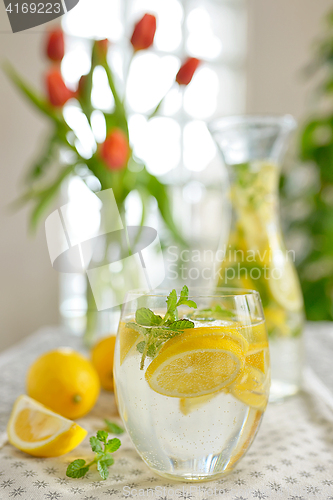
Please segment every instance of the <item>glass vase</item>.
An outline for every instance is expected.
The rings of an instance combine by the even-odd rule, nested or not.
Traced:
[[[286,250],[279,220],[279,184],[280,164],[286,148],[287,140],[296,123],[290,115],[280,117],[246,116],[221,118],[211,123],[209,128],[221,153],[228,170],[229,186],[230,214],[225,218],[228,229],[228,240],[218,252],[220,265],[217,285],[248,288],[257,290],[260,294],[264,309],[269,338],[272,372],[271,401],[279,401],[298,392],[301,382],[303,355],[302,332],[304,320],[303,300],[299,282],[294,265],[295,252]]]

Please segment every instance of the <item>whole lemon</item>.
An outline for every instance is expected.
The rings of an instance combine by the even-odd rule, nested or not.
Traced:
[[[113,391],[114,387],[113,380],[113,365],[114,351],[116,338],[115,334],[101,339],[93,348],[91,352],[92,362],[98,374],[100,379],[101,385],[104,389],[109,391]]]
[[[60,348],[41,355],[31,366],[28,372],[27,379],[27,391],[29,396],[56,412],[69,419],[76,419],[81,417],[88,413],[96,403],[100,390],[100,384],[98,375],[91,362],[79,353],[69,348]]]

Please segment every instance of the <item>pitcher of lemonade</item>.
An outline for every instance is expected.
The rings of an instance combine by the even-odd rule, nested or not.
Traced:
[[[229,184],[229,196],[231,208],[229,222],[229,240],[222,250],[221,267],[219,271],[218,286],[240,287],[257,290],[260,294],[263,304],[269,338],[272,371],[271,400],[278,401],[297,393],[300,388],[303,356],[302,333],[304,318],[303,298],[294,265],[294,251],[286,251],[279,221],[279,199],[278,190],[281,158],[284,154],[287,140],[296,123],[290,115],[280,117],[266,116],[245,116],[221,118],[211,123],[209,127],[221,153],[228,170]]]

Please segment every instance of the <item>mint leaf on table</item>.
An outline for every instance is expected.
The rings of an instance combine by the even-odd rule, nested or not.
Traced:
[[[92,450],[93,451],[97,453],[103,451],[102,445],[98,438],[93,436],[90,439],[90,443]]]
[[[140,365],[142,371],[146,357],[154,358],[163,344],[168,340],[181,333],[186,329],[195,327],[193,321],[186,319],[178,319],[178,313],[177,308],[181,305],[186,305],[192,308],[198,307],[195,302],[188,299],[189,291],[186,285],[182,289],[178,300],[176,289],[173,289],[168,296],[166,301],[167,305],[167,310],[164,318],[156,314],[148,308],[140,308],[136,311],[135,318],[135,322],[126,323],[126,327],[133,329],[139,333],[145,338],[136,345],[137,350],[142,354]]]
[[[124,433],[124,429],[117,424],[107,419],[104,419],[104,421],[108,429],[108,431],[112,434],[119,435]]]
[[[82,459],[77,459],[70,463],[67,469],[66,474],[68,477],[76,478],[80,478],[84,476],[88,471],[90,466],[86,466],[86,461]]]
[[[121,445],[121,443],[119,439],[117,438],[113,438],[106,443],[105,452],[108,453],[113,453],[118,450]]]
[[[97,430],[97,439],[102,442],[105,443],[106,443],[106,442],[108,438],[108,432],[103,430],[99,430],[98,432]]]
[[[81,478],[87,473],[92,465],[96,464],[101,477],[105,480],[109,474],[108,467],[114,463],[114,460],[111,454],[118,450],[121,445],[119,438],[108,439],[108,432],[102,430],[97,432],[97,435],[90,438],[90,442],[93,452],[95,452],[95,456],[93,460],[87,464],[85,460],[81,459],[77,459],[70,463],[67,468],[66,473],[67,476],[73,478]]]

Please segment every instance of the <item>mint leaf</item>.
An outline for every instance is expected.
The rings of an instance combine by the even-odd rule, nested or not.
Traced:
[[[182,319],[178,320],[167,325],[172,330],[182,330],[192,328],[194,328],[194,322],[191,321],[186,319]]]
[[[189,291],[187,286],[185,285],[184,285],[180,294],[180,297],[176,305],[176,307],[180,306],[181,305],[186,305],[192,308],[197,308],[197,304],[192,300],[188,299]]]
[[[100,429],[97,433],[97,439],[102,442],[105,443],[106,443],[108,436],[108,432],[101,430]]]
[[[170,293],[167,298],[167,311],[166,316],[170,316],[173,319],[175,319],[175,314],[177,302],[177,294],[175,289],[173,289]]]
[[[83,477],[88,471],[93,464],[97,464],[97,468],[103,480],[106,480],[109,474],[108,467],[114,463],[114,460],[111,454],[117,450],[120,447],[121,443],[118,438],[108,439],[108,432],[100,429],[95,436],[90,437],[90,442],[92,449],[95,453],[95,458],[90,463],[86,464],[86,461],[82,459],[78,459],[69,464],[66,471],[67,477],[78,478]],[[125,432],[124,430],[116,424],[112,423],[105,419],[106,423],[119,433]],[[104,450],[102,445],[102,443],[104,444]]]
[[[109,432],[113,434],[119,435],[123,433],[124,433],[124,429],[117,424],[108,420],[109,419],[104,419],[104,421],[106,424]]]
[[[68,465],[66,472],[67,477],[76,478],[80,478],[84,476],[88,471],[89,470],[89,466],[84,466],[86,465],[86,461],[82,459],[77,459]]]
[[[136,346],[137,350],[142,354],[143,353],[145,349],[146,341],[143,341],[139,342]]]
[[[97,468],[99,472],[99,473],[103,480],[106,480],[109,474],[108,466],[104,460],[99,460],[97,463]]]
[[[97,437],[93,436],[90,439],[90,443],[92,450],[93,451],[97,453],[100,452],[104,451],[103,450],[100,440]]]
[[[196,303],[192,300],[184,298],[180,298],[177,304],[177,307],[181,305],[187,305],[189,307],[193,308],[197,308],[197,307]]]
[[[161,324],[162,322],[162,317],[158,315],[155,315],[150,309],[146,308],[140,308],[136,311],[135,318],[136,322],[140,325],[145,326],[157,326]]]
[[[187,319],[182,319],[178,320],[177,306],[182,305],[186,305],[195,308],[197,307],[196,303],[188,298],[189,291],[186,285],[181,290],[179,299],[177,299],[177,293],[174,288],[167,297],[167,310],[163,319],[160,315],[155,315],[154,312],[147,308],[139,308],[136,312],[135,317],[136,323],[132,327],[130,322],[125,325],[134,329],[144,336],[144,340],[140,342],[136,345],[137,350],[142,354],[140,364],[140,370],[143,370],[146,357],[154,358],[158,352],[163,343],[181,333],[186,329],[194,327],[194,323]]]
[[[117,438],[113,438],[108,441],[105,446],[105,452],[112,453],[113,453],[118,450],[121,445],[121,443],[119,439]]]

